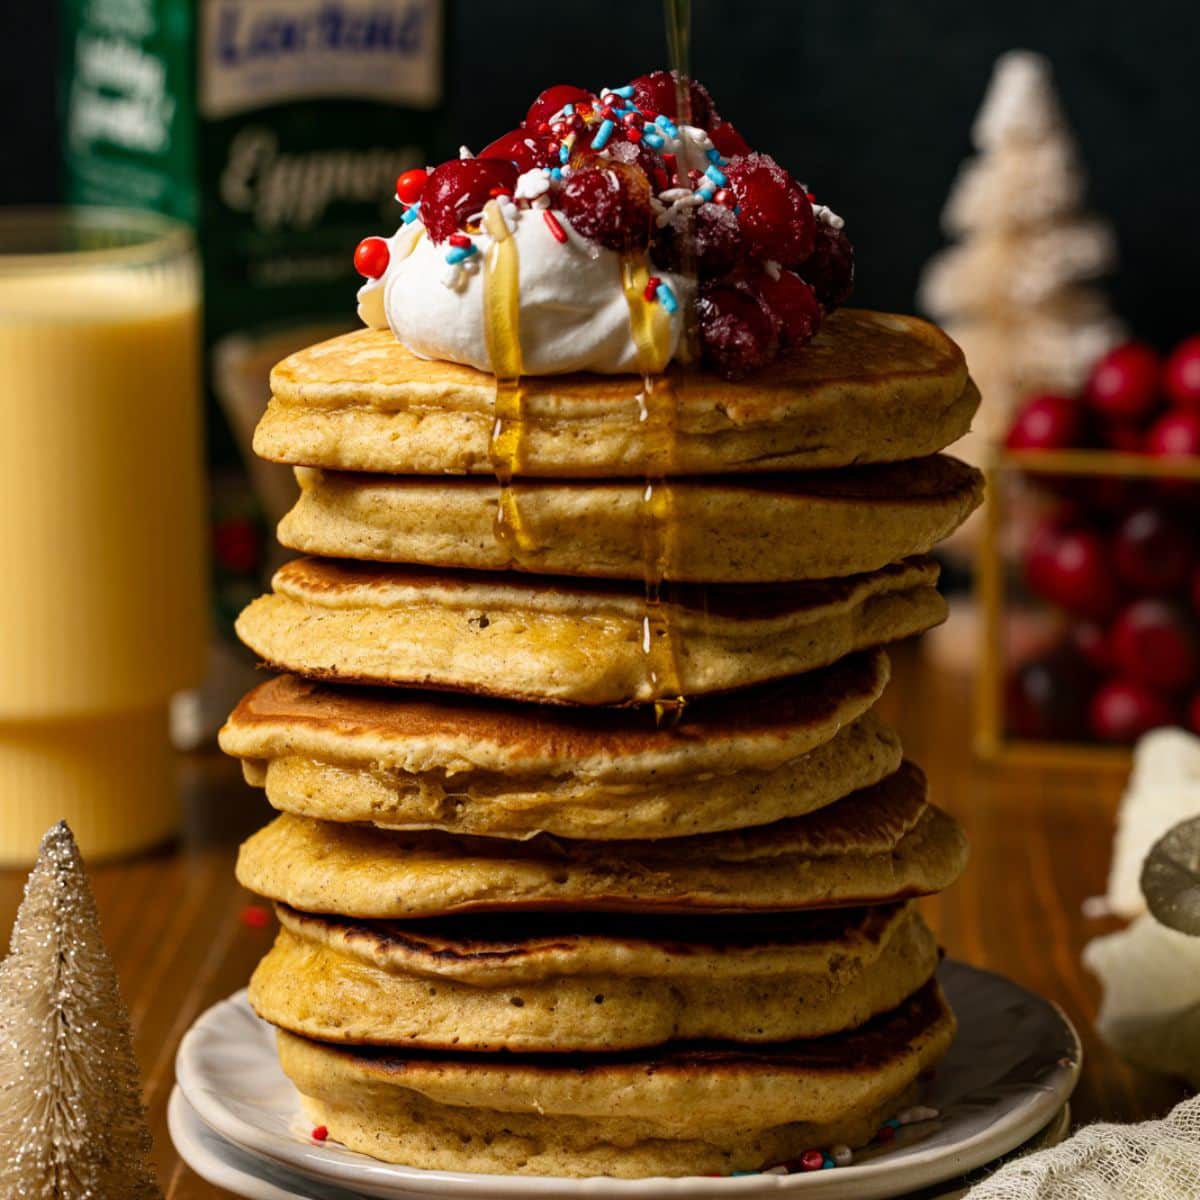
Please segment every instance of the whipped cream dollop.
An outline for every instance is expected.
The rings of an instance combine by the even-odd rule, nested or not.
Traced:
[[[772,158],[755,150],[719,112],[703,84],[686,82],[691,101],[680,106],[681,79],[659,70],[598,94],[569,84],[554,84],[536,96],[519,127],[503,134],[474,157],[464,146],[458,158],[399,176],[395,196],[404,209],[401,229],[389,239],[365,237],[355,250],[355,265],[366,280],[359,293],[361,319],[372,328],[386,330],[417,356],[469,365],[502,378],[572,372],[656,374],[695,355],[706,368],[734,381],[803,349],[853,288],[854,253],[841,218]],[[689,115],[685,124],[672,116],[681,106]]]
[[[663,343],[667,361],[644,363],[633,335],[620,255],[581,236],[561,211],[550,211],[543,201],[549,188],[549,173],[538,170],[521,176],[513,201],[501,204],[516,249],[519,273],[518,332],[523,370],[531,375],[572,372],[629,373],[660,370],[681,352],[684,306],[691,301],[691,286],[683,276],[652,268],[676,299],[675,311],[664,311],[668,334]],[[434,245],[416,221],[387,240],[390,261],[382,277],[366,282],[358,292],[360,320],[373,329],[390,328],[397,340],[419,357],[451,361],[493,372],[485,326],[483,264],[494,242],[486,227],[468,237],[474,250],[457,264],[447,263],[448,245]],[[557,238],[551,222],[557,226],[565,240]]]

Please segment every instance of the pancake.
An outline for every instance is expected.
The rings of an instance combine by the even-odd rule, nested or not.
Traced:
[[[754,1171],[796,1157],[813,1147],[866,1144],[885,1120],[910,1102],[919,1075],[933,1066],[953,1042],[955,1020],[936,983],[932,981],[901,1006],[849,1035],[751,1048],[715,1044],[609,1056],[506,1056],[350,1049],[279,1033],[280,1064],[301,1093],[311,1122],[326,1126],[332,1139],[377,1158],[427,1169],[534,1175],[643,1177]]]
[[[881,779],[901,764],[899,737],[870,711],[890,676],[886,653],[876,651],[848,657],[828,668],[726,697],[696,701],[676,725],[658,727],[650,710],[548,708],[408,691],[340,688],[288,676],[275,677],[245,696],[219,735],[223,750],[243,761],[244,774],[279,810],[313,818],[522,839],[543,831],[563,837],[599,839],[668,837],[770,823],[814,810]]]
[[[397,920],[473,911],[559,909],[690,913],[788,911],[891,902],[940,891],[959,875],[966,859],[965,837],[952,817],[927,804],[925,776],[909,762],[885,780],[807,816],[752,829],[654,841],[569,842],[543,835],[526,841],[457,837],[439,832],[401,832],[281,815],[243,844],[238,858],[237,878],[249,890],[302,911],[379,920]]]
[[[812,469],[915,458],[934,453],[965,434],[980,400],[958,347],[938,328],[912,317],[843,309],[832,315],[803,353],[733,383],[702,371],[674,372],[677,407],[672,451],[640,421],[641,377],[585,374],[533,377],[524,380],[523,431],[515,475],[538,477],[622,477]],[[414,357],[388,330],[360,330],[299,351],[277,365],[271,375],[272,398],[254,437],[255,453],[270,460],[297,465],[400,474],[494,474],[488,451],[495,419],[495,380],[471,367]]]
[[[925,553],[956,529],[982,500],[982,474],[950,457],[938,455],[908,462],[828,472],[687,479],[656,486],[655,511],[665,513],[655,534],[656,562],[663,578],[693,582],[750,583],[820,579],[870,572],[902,558]],[[535,573],[641,580],[645,571],[647,507],[644,482],[527,482],[511,486],[518,536],[500,541],[495,530],[500,488],[492,480],[379,476],[300,469],[301,498],[278,526],[281,544],[310,555],[486,570],[510,568]]]
[[[560,703],[619,704],[728,691],[826,666],[847,654],[922,632],[944,620],[947,606],[936,590],[937,566],[931,559],[911,559],[867,575],[804,583],[703,588],[681,584],[665,590],[648,653],[642,646],[647,607],[642,586],[515,575],[472,574],[305,558],[284,565],[273,578],[273,593],[253,601],[236,622],[239,637],[268,664],[303,676],[334,681],[458,690],[513,699]]]
[[[475,915],[423,923],[372,923],[304,914],[279,906],[280,934],[250,982],[250,1001],[260,1016],[278,1026],[316,1040],[478,1051],[543,1052],[603,1052],[661,1045],[670,1040],[721,1039],[752,1044],[816,1037],[853,1029],[901,1003],[934,975],[939,960],[936,941],[917,913],[907,906],[883,906],[781,918],[671,918],[527,914]]]

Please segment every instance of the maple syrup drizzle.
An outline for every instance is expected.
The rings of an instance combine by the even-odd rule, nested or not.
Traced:
[[[670,353],[670,319],[661,304],[645,299],[650,272],[645,252],[621,255],[622,284],[629,308],[630,329],[642,375],[642,387],[636,399],[646,466],[640,518],[642,572],[645,591],[641,633],[647,680],[654,698],[655,718],[660,725],[677,721],[685,706],[679,666],[678,634],[671,621],[671,610],[663,597],[663,583],[671,557],[670,537],[673,524],[673,493],[667,481],[675,460],[677,429],[677,397],[672,379],[665,373]]]
[[[517,245],[495,198],[484,207],[484,225],[492,240],[484,258],[483,293],[484,334],[495,379],[494,421],[489,443],[489,458],[498,486],[498,499],[493,531],[506,556],[506,566],[518,561],[529,542],[513,480],[523,466],[525,421],[522,353],[519,338],[519,261]]]

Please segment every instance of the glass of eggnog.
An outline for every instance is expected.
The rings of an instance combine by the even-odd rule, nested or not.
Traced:
[[[44,830],[60,819],[68,819],[85,854],[97,858],[133,853],[167,840],[178,825],[178,799],[166,723],[170,696],[203,677],[207,616],[201,441],[198,268],[188,228],[154,214],[121,210],[77,208],[0,211],[0,406],[4,419],[0,458],[0,863],[32,860]]]

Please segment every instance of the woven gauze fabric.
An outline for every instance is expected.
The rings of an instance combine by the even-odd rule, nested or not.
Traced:
[[[1165,1119],[1133,1125],[1099,1124],[1087,1126],[1061,1145],[1010,1163],[968,1193],[967,1200],[1171,1200],[1200,1196],[1200,1096],[1181,1102]]]

